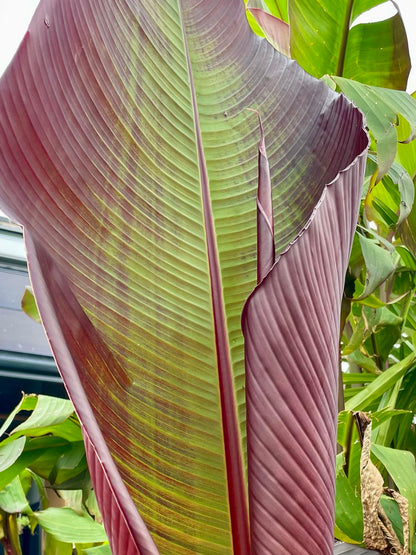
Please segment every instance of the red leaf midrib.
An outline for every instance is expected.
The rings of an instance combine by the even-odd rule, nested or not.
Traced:
[[[188,46],[186,29],[180,7],[182,30],[186,56],[195,129],[196,146],[200,176],[201,193],[210,281],[217,361],[225,461],[226,468],[228,499],[234,555],[249,555],[250,551],[247,498],[244,477],[243,460],[241,449],[240,436],[234,391],[232,367],[226,324],[225,309],[216,235],[213,216],[207,168],[203,146],[192,66]]]

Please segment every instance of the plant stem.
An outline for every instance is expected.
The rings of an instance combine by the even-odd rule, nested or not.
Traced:
[[[405,304],[401,315],[402,319],[401,334],[403,334],[404,329],[407,319],[412,300],[413,300],[416,290],[416,286],[414,286],[409,293],[408,299],[407,299]]]
[[[353,5],[353,0],[349,0],[346,11],[342,33],[341,45],[340,50],[337,67],[336,74],[338,76],[342,76],[343,74],[345,58],[347,44],[351,17]]]
[[[377,351],[377,347],[376,345],[374,333],[372,332],[370,336],[372,346],[373,350],[373,355],[378,368],[381,370],[383,370],[380,357]]]
[[[351,442],[354,426],[354,420],[353,416],[350,411],[348,415],[348,420],[346,426],[346,431],[344,441],[343,454],[344,452],[344,463],[343,467],[345,475],[348,477],[349,471],[349,465],[351,449]]]
[[[22,555],[20,543],[19,528],[17,524],[17,514],[5,513],[3,517],[4,523],[4,532],[5,536],[2,541],[2,542],[5,547],[5,551],[6,555]]]

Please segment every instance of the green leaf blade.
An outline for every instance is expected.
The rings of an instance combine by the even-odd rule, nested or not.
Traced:
[[[383,465],[391,476],[398,488],[402,496],[408,500],[410,543],[411,548],[415,529],[416,513],[416,491],[415,487],[416,479],[416,468],[414,455],[410,452],[392,448],[381,445],[373,444],[371,448],[372,452]]]
[[[289,15],[291,30],[291,54],[306,71],[319,78],[328,73],[365,82],[384,87],[405,89],[410,68],[410,60],[405,29],[400,14],[381,22],[353,25],[353,21],[362,13],[370,8],[382,3],[381,1],[356,1],[342,0],[335,3],[331,0],[326,0],[316,3],[305,0],[292,0],[289,4]]]
[[[358,490],[352,487],[342,468],[338,468],[336,475],[336,493],[335,516],[335,536],[339,539],[352,543],[362,543],[363,539],[363,524],[361,500]],[[337,530],[339,531],[337,536]]]
[[[403,116],[409,123],[409,135],[403,140],[410,141],[414,137],[416,130],[416,103],[414,98],[403,91],[370,86],[351,79],[333,76],[334,80],[343,92],[364,112],[369,127],[377,143],[377,158],[378,170],[377,179],[380,180],[386,174],[393,163],[397,150],[397,137],[396,121],[399,114]]]
[[[391,252],[380,246],[373,240],[360,235],[359,234],[359,239],[366,266],[366,278],[364,290],[355,300],[361,300],[373,293],[377,287],[387,279],[395,270],[394,258]]]
[[[386,370],[367,386],[364,390],[353,397],[346,403],[346,410],[364,410],[369,406],[383,394],[394,386],[397,380],[401,379],[405,373],[413,368],[416,358],[416,354],[412,353],[402,360],[391,366]]]
[[[106,541],[107,538],[103,527],[88,516],[82,516],[70,508],[58,508],[50,507],[50,508],[34,513],[38,522],[46,532],[58,540],[67,543],[84,543],[101,542]]]
[[[344,66],[341,76],[374,86],[383,87],[399,90],[405,90],[411,66],[407,38],[401,15],[398,13],[391,18],[382,21],[357,25],[352,27],[349,33]]]
[[[1,472],[10,467],[20,456],[23,451],[26,441],[26,437],[21,437],[10,443],[0,446],[0,472]]]
[[[37,396],[37,402],[31,414],[24,422],[13,429],[13,434],[24,432],[34,435],[37,432],[42,433],[42,428],[51,428],[66,421],[70,416],[74,414],[74,409],[70,400],[42,395]],[[49,433],[46,430],[44,434]]]

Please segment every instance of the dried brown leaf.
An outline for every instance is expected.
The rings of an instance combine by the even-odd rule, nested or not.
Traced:
[[[372,422],[366,413],[356,412],[355,417],[362,447],[360,463],[361,489],[361,495],[363,511],[363,521],[364,525],[363,538],[365,545],[368,549],[379,550],[385,554],[395,553],[401,555],[408,553],[408,519],[407,500],[392,490],[383,487],[384,480],[378,469],[371,461],[370,457],[371,447],[371,434]],[[406,537],[404,548],[401,544],[390,521],[381,505],[380,500],[383,494],[393,497],[398,504],[403,523],[403,530]]]

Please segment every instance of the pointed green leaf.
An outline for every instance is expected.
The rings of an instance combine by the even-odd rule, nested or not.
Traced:
[[[394,255],[383,247],[380,246],[372,239],[359,235],[359,239],[366,267],[366,278],[364,290],[355,300],[360,300],[374,292],[376,288],[388,278],[395,271]]]
[[[84,515],[82,516],[69,507],[59,508],[50,508],[34,513],[37,520],[44,530],[59,541],[70,543],[89,543],[106,541],[106,535],[103,526],[94,521],[91,517]]]
[[[20,437],[14,441],[4,444],[0,445],[0,472],[1,472],[10,467],[19,457],[23,451],[26,441],[26,437]]]
[[[393,387],[397,380],[399,380],[407,371],[413,367],[416,359],[416,353],[412,353],[401,361],[391,366],[380,375],[361,392],[356,395],[346,403],[346,410],[364,410],[376,400],[386,391]]]
[[[414,137],[416,132],[416,100],[403,91],[393,90],[368,85],[349,79],[333,76],[334,80],[341,90],[345,94],[362,110],[366,117],[367,122],[377,144],[377,154],[378,172],[377,179],[380,180],[387,172],[395,159],[397,148],[397,118],[399,114],[407,120],[410,126],[410,134],[401,140],[411,141]]]
[[[22,310],[31,318],[36,322],[41,323],[40,315],[39,314],[34,296],[33,291],[31,287],[27,286],[23,295],[21,303]]]
[[[342,468],[338,468],[336,474],[336,495],[335,514],[336,532],[338,530],[342,533],[342,537],[335,532],[335,536],[339,539],[356,543],[361,543],[363,539],[363,522],[361,500],[359,491],[352,487]]]
[[[377,374],[370,373],[366,373],[352,374],[344,373],[343,376],[343,383],[346,384],[352,384],[359,383],[363,384],[368,383],[373,381],[377,378]]]
[[[13,412],[11,416],[16,414],[20,410],[33,410],[28,418],[14,429],[11,435],[11,439],[23,435],[32,437],[50,434],[64,438],[70,441],[82,441],[82,437],[79,422],[75,418],[70,418],[74,413],[74,408],[70,400],[41,395],[36,396],[28,396],[23,401]],[[7,420],[11,423],[12,417]]]
[[[414,141],[408,143],[402,143],[398,144],[397,151],[397,160],[407,171],[410,175],[413,180],[416,176],[416,142]],[[406,120],[406,119],[399,115],[399,128],[402,128],[402,137],[405,138],[410,135],[410,126]],[[412,98],[416,100],[416,90],[411,96]]]
[[[381,505],[385,512],[392,525],[394,530],[403,546],[403,524],[399,508],[396,501],[392,497],[382,496],[380,500]],[[406,555],[411,552],[406,550]]]
[[[18,412],[22,410],[32,411],[35,407],[38,399],[36,395],[23,395],[23,397],[19,404],[14,409],[8,416],[0,429],[0,438],[8,430]]]
[[[412,179],[406,170],[397,162],[393,162],[388,172],[383,179],[373,186],[366,199],[366,212],[368,219],[377,221],[377,217],[374,217],[374,209],[377,210],[377,205],[383,204],[383,206],[388,206],[392,213],[394,225],[400,225],[404,220],[409,215],[413,205],[415,192]],[[372,206],[374,208],[372,212],[369,211]],[[370,156],[375,162],[375,157]]]
[[[50,432],[56,425],[63,423],[75,412],[71,401],[50,396],[38,395],[36,406],[29,417],[21,424],[12,430],[14,435],[23,432],[32,435],[45,434]]]
[[[363,369],[373,373],[378,373],[379,369],[373,358],[367,356],[360,352],[357,350],[347,357],[348,361],[355,364]]]
[[[31,510],[19,476],[16,476],[4,489],[0,491],[0,509],[8,513],[13,513],[30,512]]]
[[[401,245],[399,245],[394,248],[396,248],[396,252],[400,255],[401,262],[403,266],[408,268],[414,271],[416,271],[416,259],[413,255],[409,249]]]
[[[353,332],[348,342],[342,350],[342,354],[345,356],[350,354],[360,347],[364,340],[364,337],[368,335],[367,323],[364,318],[360,318],[357,323],[353,328]]]

